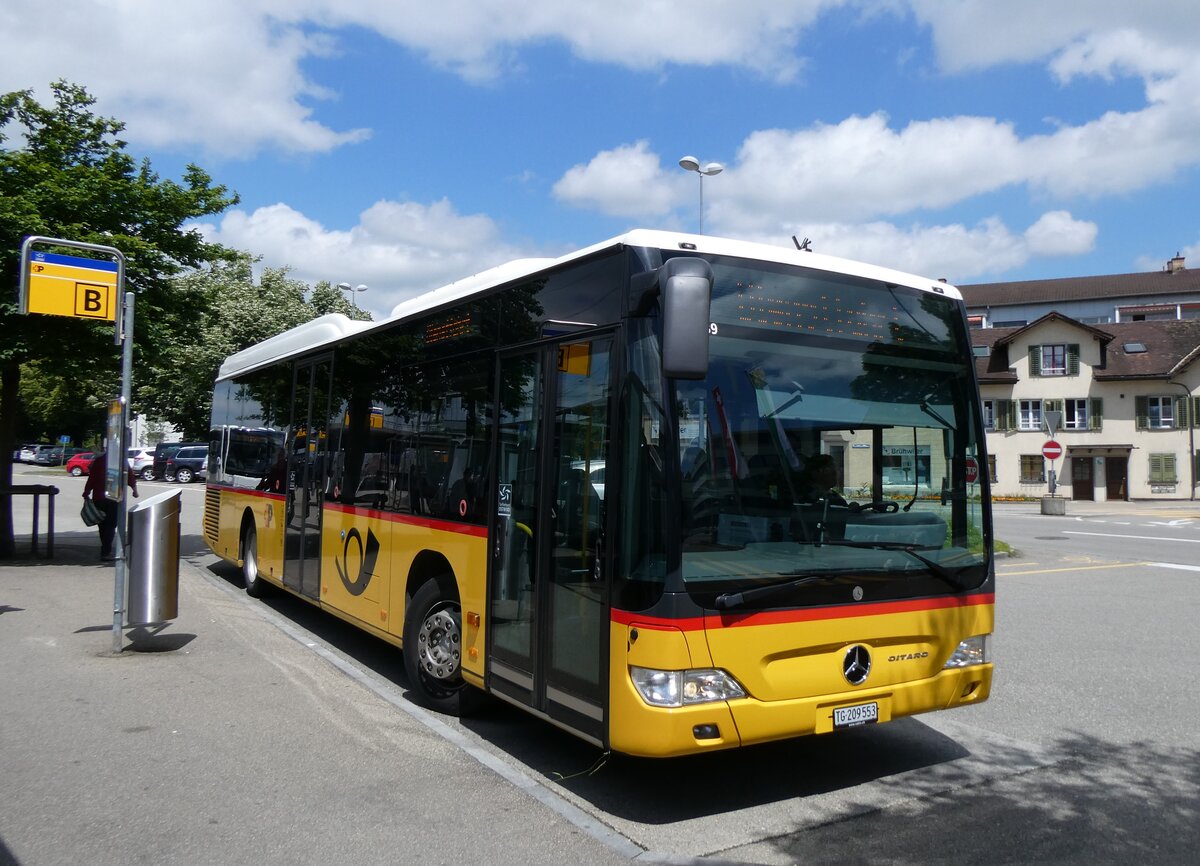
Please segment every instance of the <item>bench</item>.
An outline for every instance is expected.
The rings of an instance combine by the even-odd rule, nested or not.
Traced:
[[[55,502],[54,497],[60,492],[58,488],[52,485],[33,485],[16,485],[5,487],[0,487],[0,496],[12,496],[27,495],[33,497],[32,523],[32,554],[38,556],[40,521],[40,500],[43,495],[48,496],[48,520],[46,546],[46,558],[54,558],[54,516]]]

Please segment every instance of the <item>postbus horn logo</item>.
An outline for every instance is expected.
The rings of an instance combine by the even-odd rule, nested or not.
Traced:
[[[342,557],[339,559],[335,558],[335,567],[344,586],[351,595],[358,596],[364,592],[370,582],[378,557],[380,545],[374,533],[368,528],[365,549],[358,528],[352,528],[346,533]],[[360,563],[358,574],[352,581],[347,574],[350,555],[350,547],[352,543],[357,544]]]

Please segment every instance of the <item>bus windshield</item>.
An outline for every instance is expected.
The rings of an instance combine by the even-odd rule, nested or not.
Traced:
[[[681,494],[681,571],[687,591],[704,607],[751,609],[845,599],[845,584],[853,583],[855,598],[887,599],[969,591],[986,580],[988,540],[984,538],[982,452],[971,357],[960,306],[945,295],[872,280],[787,266],[714,258],[709,369],[705,380],[674,382]]]

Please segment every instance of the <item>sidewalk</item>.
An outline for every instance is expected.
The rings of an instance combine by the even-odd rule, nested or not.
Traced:
[[[623,858],[557,815],[525,790],[470,759],[453,739],[436,734],[424,711],[410,705],[398,685],[368,682],[329,663],[333,653],[277,626],[268,607],[246,604],[231,569],[181,561],[178,618],[161,630],[129,629],[124,652],[112,654],[113,565],[99,562],[97,534],[63,506],[52,561],[27,558],[0,563],[0,839],[0,865],[176,863],[205,864],[479,862],[480,841],[460,828],[490,826],[488,863],[626,862]],[[203,542],[191,534],[182,546],[195,551]],[[28,528],[18,550],[27,550]]]

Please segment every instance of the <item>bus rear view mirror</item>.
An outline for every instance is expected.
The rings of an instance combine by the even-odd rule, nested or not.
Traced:
[[[666,261],[659,270],[663,324],[662,363],[664,377],[683,379],[704,379],[708,368],[709,313],[713,279],[712,269],[706,261],[696,258],[673,258]]]

